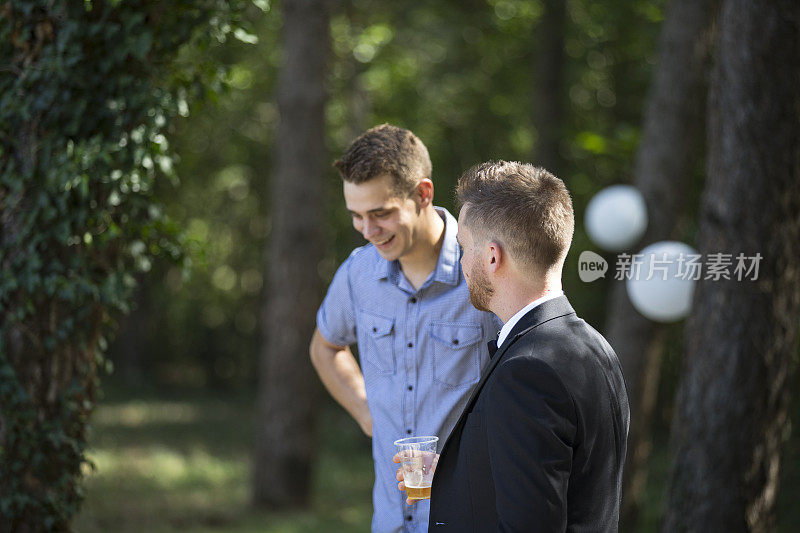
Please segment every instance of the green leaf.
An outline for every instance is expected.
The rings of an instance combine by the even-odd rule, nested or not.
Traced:
[[[607,152],[607,142],[605,138],[597,133],[585,131],[579,134],[576,140],[578,145],[585,150],[597,154],[601,154]]]
[[[245,43],[250,44],[256,44],[260,41],[256,35],[249,33],[242,28],[236,28],[233,33],[234,37],[238,40]]]
[[[153,44],[153,37],[150,31],[144,31],[133,42],[131,49],[133,56],[141,60],[145,59]]]

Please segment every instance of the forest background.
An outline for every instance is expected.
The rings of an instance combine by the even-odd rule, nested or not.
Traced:
[[[577,228],[564,274],[564,289],[579,315],[627,349],[647,353],[645,369],[634,366],[632,401],[639,401],[642,432],[632,447],[637,475],[625,482],[632,495],[624,509],[623,530],[654,531],[669,520],[666,508],[681,508],[668,494],[670,429],[674,423],[687,343],[684,322],[661,326],[632,319],[641,328],[633,332],[615,322],[634,315],[620,303],[619,285],[610,276],[588,284],[578,278],[577,257],[583,249],[602,253],[612,266],[617,258],[591,244],[582,217],[590,197],[608,185],[623,183],[639,185],[652,209],[651,226],[640,245],[667,237],[697,246],[703,220],[703,190],[707,187],[709,136],[705,106],[714,83],[714,57],[726,2],[551,0],[520,0],[291,2],[255,2],[244,7],[234,29],[214,35],[210,46],[181,48],[180,61],[214,66],[220,83],[181,105],[159,140],[160,149],[176,156],[154,181],[147,202],[165,216],[178,250],[135,261],[136,287],[127,313],[120,314],[99,373],[101,393],[90,424],[85,503],[73,522],[77,531],[368,531],[372,472],[368,439],[312,378],[304,344],[310,336],[309,323],[337,266],[364,240],[353,229],[342,201],[340,180],[331,164],[358,134],[385,121],[414,131],[428,147],[432,159],[436,203],[455,213],[453,189],[463,169],[492,158],[540,163],[564,179],[573,196]],[[263,473],[270,467],[262,452],[271,430],[280,378],[269,347],[279,329],[293,332],[282,358],[305,369],[284,379],[285,394],[307,403],[298,423],[307,464],[284,475],[290,488],[263,488],[281,477]],[[776,496],[766,505],[768,520],[752,519],[749,530],[794,531],[799,526],[800,442],[791,426],[800,422],[797,373],[787,372],[778,388],[786,399],[779,433]],[[672,144],[673,124],[659,125],[656,101],[682,120],[679,153],[658,173],[649,173],[643,145]],[[310,287],[301,322],[273,310],[276,278],[289,288]],[[302,128],[286,129],[287,117],[300,116],[304,98],[321,111],[318,137],[302,138]],[[291,228],[313,222],[320,232],[300,246],[284,247]],[[308,156],[320,171],[310,176],[283,159],[289,153]],[[307,266],[294,287],[278,271],[284,263]],[[793,370],[799,356],[794,332],[788,338],[786,369]],[[285,66],[298,61],[320,69],[310,78]],[[669,61],[682,81],[669,85]],[[748,398],[729,397],[746,408]]]

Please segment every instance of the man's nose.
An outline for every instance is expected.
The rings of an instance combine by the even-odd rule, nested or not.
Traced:
[[[362,231],[363,234],[366,239],[370,240],[374,237],[380,234],[380,228],[373,222],[371,222],[366,219],[364,219]]]

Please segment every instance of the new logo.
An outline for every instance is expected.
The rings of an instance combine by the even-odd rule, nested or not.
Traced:
[[[584,282],[591,282],[605,276],[608,269],[608,263],[603,257],[596,253],[588,250],[581,253],[578,260],[579,264],[579,277]]]

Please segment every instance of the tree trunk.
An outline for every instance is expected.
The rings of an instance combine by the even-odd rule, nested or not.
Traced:
[[[669,4],[660,39],[658,63],[651,86],[644,121],[642,138],[634,170],[634,184],[644,196],[648,211],[648,228],[641,242],[647,244],[674,237],[694,171],[701,153],[706,86],[705,77],[712,25],[716,9],[716,0],[675,0]],[[665,333],[664,327],[645,318],[634,309],[628,297],[624,281],[611,281],[605,334],[619,357],[626,380],[631,408],[631,421],[624,481],[621,521],[624,529],[635,527],[647,474],[646,464],[651,448],[651,424],[659,381]]]
[[[738,254],[763,256],[756,281],[703,281],[698,286],[691,315],[686,326],[686,358],[672,429],[673,460],[662,531],[763,532],[775,530],[774,510],[780,470],[780,443],[785,428],[791,360],[796,348],[800,307],[800,44],[800,6],[792,0],[774,1],[728,0],[723,5],[709,101],[709,149],[708,178],[700,214],[699,251],[705,255],[718,252],[732,253],[734,265]]]
[[[316,312],[322,290],[318,267],[322,257],[323,194],[326,188],[327,164],[324,136],[325,75],[329,44],[329,7],[326,0],[287,0],[284,4],[284,62],[278,92],[280,122],[276,146],[276,165],[271,188],[272,237],[267,260],[269,275],[262,326],[264,337],[261,352],[254,485],[254,504],[267,507],[283,507],[307,504],[310,492],[311,466],[314,437],[314,411],[319,395],[319,385],[308,358],[308,344],[314,329]]]
[[[26,302],[17,293],[4,295],[1,319],[5,335],[0,335],[0,467],[0,502],[13,502],[13,506],[0,508],[0,532],[31,533],[44,530],[50,519],[49,530],[69,531],[69,522],[83,497],[79,486],[88,419],[93,409],[96,390],[96,354],[104,310],[97,305],[83,316],[82,330],[88,342],[70,339],[48,346],[63,321],[77,315],[76,310],[55,297],[40,295],[33,301]],[[15,259],[27,251],[20,239],[31,198],[29,186],[21,186],[16,192],[7,186],[0,189],[0,268],[15,275]],[[41,133],[36,116],[18,132],[18,138],[2,164],[7,166],[13,157],[22,183],[39,171],[38,155]],[[27,316],[17,311],[27,305],[34,305],[35,311]],[[41,516],[44,501],[50,516]]]
[[[114,372],[127,386],[139,387],[145,383],[147,363],[146,359],[148,332],[148,318],[151,312],[148,294],[149,288],[144,277],[140,275],[137,280],[137,287],[129,313],[120,322],[120,328],[115,341],[111,347],[109,357],[114,363]]]
[[[564,63],[564,39],[566,20],[566,0],[544,0],[544,11],[538,30],[540,37],[540,50],[537,59],[534,98],[534,124],[538,133],[538,141],[535,147],[534,160],[536,164],[548,169],[556,175],[560,175],[562,163],[559,147],[564,129]]]

